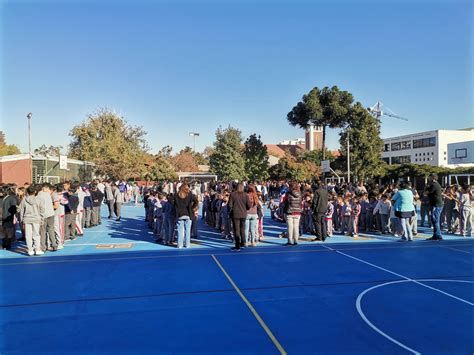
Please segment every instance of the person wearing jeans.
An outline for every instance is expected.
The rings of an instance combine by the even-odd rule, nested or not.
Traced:
[[[182,216],[177,219],[178,241],[178,248],[183,248],[184,243],[184,247],[188,248],[190,247],[191,235],[191,231],[192,221],[189,216]]]
[[[251,203],[251,207],[247,210],[247,214],[245,224],[245,242],[247,245],[256,246],[258,239],[257,227],[258,215],[257,208],[258,210],[259,201],[256,189],[253,185],[248,185],[247,194],[249,198]]]
[[[176,210],[177,225],[178,233],[178,248],[183,248],[183,243],[185,248],[189,248],[191,240],[191,233],[192,219],[195,210],[199,204],[196,196],[190,192],[189,184],[183,183],[179,188],[178,194],[172,196],[170,201],[174,206]]]
[[[288,241],[286,245],[294,246],[298,244],[299,234],[299,227],[302,210],[302,196],[298,184],[294,182],[295,183],[290,184],[290,188],[285,198],[284,203],[288,232]]]
[[[258,240],[257,233],[257,223],[258,215],[256,214],[247,214],[247,216],[245,222],[245,240],[247,244],[254,246],[256,246],[257,240]]]
[[[414,210],[414,203],[413,205],[414,197],[413,192],[412,192],[408,183],[402,182],[400,185],[400,190],[393,195],[392,200],[394,201],[394,205],[395,215],[399,218],[401,226],[403,231],[403,235],[399,241],[413,241],[413,237],[412,228],[410,221],[413,217],[415,213]]]
[[[434,173],[430,175],[429,180],[430,184],[426,187],[425,194],[429,197],[431,216],[431,220],[433,227],[433,236],[426,240],[434,240],[432,241],[442,240],[440,220],[441,220],[441,213],[443,209],[443,205],[442,190],[440,185],[437,180],[438,178],[437,174]]]

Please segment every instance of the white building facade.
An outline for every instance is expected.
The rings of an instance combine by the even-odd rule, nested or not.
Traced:
[[[421,164],[426,164],[434,166],[451,168],[462,167],[474,167],[474,128],[466,128],[468,129],[450,130],[436,130],[389,138],[384,139],[384,149],[382,153],[382,159],[389,164],[404,164],[408,163]]]

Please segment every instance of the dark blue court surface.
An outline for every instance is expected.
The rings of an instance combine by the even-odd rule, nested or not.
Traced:
[[[334,237],[325,244],[305,243],[297,247],[282,247],[283,240],[275,237],[284,226],[267,220],[265,243],[257,248],[248,248],[237,254],[229,252],[230,243],[221,240],[214,230],[201,226],[199,239],[190,250],[178,250],[153,244],[144,223],[138,217],[143,210],[127,207],[123,223],[109,222],[95,232],[68,244],[63,251],[42,257],[27,258],[18,253],[0,254],[0,293],[1,354],[39,353],[220,353],[357,353],[446,353],[473,354],[473,309],[473,241],[469,238],[432,242],[396,243],[393,238],[368,237],[357,241],[344,237]],[[129,249],[96,249],[99,243],[132,243]]]

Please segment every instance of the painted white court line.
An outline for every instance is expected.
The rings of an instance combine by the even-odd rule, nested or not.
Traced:
[[[364,296],[371,291],[375,289],[389,285],[394,284],[409,282],[415,281],[415,280],[399,280],[395,281],[388,282],[371,287],[365,290],[358,295],[356,302],[356,308],[360,316],[368,326],[381,335],[395,344],[410,352],[414,354],[420,354],[420,353],[390,336],[372,323],[366,316],[362,309],[361,303]],[[433,279],[421,279],[416,281],[421,282],[449,282],[470,283],[474,283],[473,281],[459,280]]]
[[[406,276],[397,273],[364,260],[342,252],[337,250],[335,252],[342,255],[373,267],[391,274],[424,287],[445,295],[452,298],[467,304],[474,307],[474,303],[471,302],[451,294],[431,286],[422,283]]]

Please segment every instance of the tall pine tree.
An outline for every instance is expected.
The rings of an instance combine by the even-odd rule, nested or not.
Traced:
[[[341,132],[340,136],[341,152],[347,162],[347,140],[349,137],[350,153],[350,160],[351,174],[359,180],[375,176],[381,173],[384,165],[381,159],[381,154],[383,147],[383,141],[380,137],[380,121],[372,116],[358,101],[351,109],[348,118],[348,124],[345,130]]]
[[[224,130],[220,126],[216,131],[216,140],[214,143],[214,151],[210,157],[210,163],[211,171],[217,175],[219,179],[228,181],[233,180],[243,180],[245,177],[245,163],[243,158],[241,145],[242,143],[242,135],[240,130],[239,130],[230,126]]]
[[[247,177],[251,181],[262,181],[268,179],[269,175],[269,166],[268,162],[269,158],[266,146],[261,142],[261,137],[255,134],[251,134],[248,138],[244,143],[245,147],[244,151],[245,169]]]

